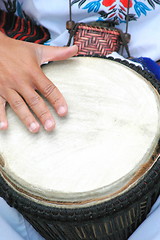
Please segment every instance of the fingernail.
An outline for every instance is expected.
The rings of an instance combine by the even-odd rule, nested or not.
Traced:
[[[0,122],[0,129],[5,129],[7,125],[5,122]]]
[[[39,126],[39,124],[34,122],[32,122],[29,127],[29,131],[32,132],[34,132],[38,130]]]
[[[53,129],[54,125],[55,125],[54,121],[50,120],[46,120],[45,124],[44,125],[45,130],[49,130]]]
[[[60,107],[59,108],[57,112],[59,115],[64,115],[66,112],[66,108],[62,106]]]

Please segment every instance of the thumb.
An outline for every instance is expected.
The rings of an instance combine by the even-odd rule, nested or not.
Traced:
[[[39,45],[38,50],[38,55],[40,63],[41,64],[42,64],[49,61],[55,61],[64,60],[73,56],[77,53],[78,49],[79,48],[75,45],[74,45],[70,47],[59,47],[49,46]]]

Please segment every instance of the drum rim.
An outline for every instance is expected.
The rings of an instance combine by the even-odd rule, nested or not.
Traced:
[[[70,209],[65,207],[61,208],[52,206],[52,207],[44,205],[39,202],[32,201],[32,206],[31,205],[31,200],[24,197],[7,184],[7,183],[0,174],[0,188],[2,193],[0,193],[9,204],[10,205],[16,208],[21,212],[24,211],[26,214],[29,210],[30,213],[36,215],[36,213],[43,218],[47,218],[51,214],[52,219],[72,221],[76,219],[85,219],[85,220],[89,219],[93,219],[99,216],[103,215],[112,214],[116,212],[115,205],[119,210],[122,206],[124,210],[126,206],[131,203],[129,199],[131,198],[131,193],[135,192],[134,193],[134,197],[132,198],[139,199],[147,192],[146,184],[153,185],[149,188],[152,189],[155,183],[150,183],[152,179],[149,175],[152,175],[152,170],[154,171],[156,182],[158,180],[160,173],[160,158],[158,155],[157,159],[152,166],[148,171],[146,175],[146,173],[139,179],[137,184],[128,189],[119,196],[116,196],[115,198],[107,200],[101,203],[94,204],[93,206],[84,206],[80,208],[76,208]],[[90,57],[97,57],[115,61],[121,63],[126,66],[135,71],[142,76],[151,83],[160,95],[160,84],[152,73],[149,72],[134,64],[128,62],[127,60],[115,59],[112,57],[103,57],[105,56],[100,57],[95,55]],[[142,190],[136,194],[136,189],[137,191],[139,187]],[[117,202],[121,202],[120,206],[118,206]],[[97,212],[95,215],[95,208],[97,208]],[[160,153],[159,148],[156,154]],[[124,205],[124,198],[127,201]],[[32,208],[32,207],[35,209],[35,213]],[[83,56],[82,54],[78,56]],[[158,144],[160,144],[160,140]],[[157,170],[156,168],[157,165]]]
[[[23,214],[34,216],[35,219],[37,217],[51,221],[55,220],[58,221],[67,221],[71,222],[76,221],[82,221],[93,220],[100,217],[114,215],[120,211],[125,211],[128,206],[133,206],[135,202],[136,202],[143,198],[148,194],[150,198],[151,192],[154,196],[154,192],[160,192],[160,155],[156,162],[144,177],[132,188],[127,191],[121,195],[102,203],[88,207],[76,208],[71,209],[65,208],[59,208],[47,206],[43,205],[43,204],[31,201],[19,194],[7,184],[0,174],[0,194],[6,201],[10,206],[15,208]],[[158,193],[157,195],[156,199],[158,197]]]

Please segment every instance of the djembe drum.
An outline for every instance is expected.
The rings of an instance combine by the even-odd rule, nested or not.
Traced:
[[[50,134],[42,130],[37,134],[33,135],[26,130],[12,110],[8,108],[8,119],[12,123],[8,131],[0,133],[0,194],[9,204],[17,209],[34,227],[45,239],[51,240],[126,240],[146,217],[160,192],[160,170],[159,145],[160,125],[159,116],[160,102],[159,95],[160,85],[151,74],[126,61],[91,57],[76,57],[64,61],[51,63],[43,68],[44,72],[61,90],[69,105],[69,115],[63,119],[56,116],[57,128]]]

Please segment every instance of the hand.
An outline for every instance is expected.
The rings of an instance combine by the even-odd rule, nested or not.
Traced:
[[[15,40],[8,37],[1,33],[0,34],[0,129],[4,130],[8,128],[8,124],[5,107],[7,101],[11,107],[28,129],[31,132],[35,133],[39,131],[41,123],[46,131],[50,131],[54,129],[55,125],[55,121],[48,108],[41,97],[38,92],[42,94],[52,105],[59,116],[65,116],[68,110],[66,101],[56,86],[45,76],[40,67],[44,63],[48,61],[57,61],[66,59],[76,54],[77,50],[77,46],[67,47],[55,47],[47,46]],[[31,112],[33,111],[39,120],[38,122]]]

